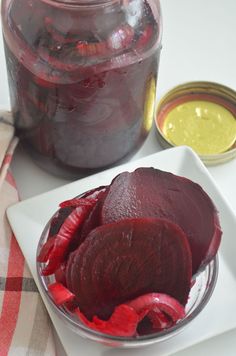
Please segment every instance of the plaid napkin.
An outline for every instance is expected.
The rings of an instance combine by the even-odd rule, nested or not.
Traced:
[[[14,136],[14,130],[10,113],[0,112],[0,356],[47,356],[53,356],[56,354],[50,321],[39,294],[33,279],[30,274],[23,256],[6,218],[6,208],[17,202],[19,199],[14,179],[9,170],[9,166],[11,162],[12,156],[18,140]]]

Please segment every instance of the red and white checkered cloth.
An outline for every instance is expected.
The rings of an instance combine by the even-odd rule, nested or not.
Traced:
[[[11,205],[17,202],[19,199],[14,179],[9,170],[9,168],[14,150],[17,144],[17,140],[14,136],[14,130],[11,121],[11,114],[0,112],[0,356],[53,356],[56,354],[50,321],[33,279],[28,269],[24,258],[20,250],[16,240],[12,232],[6,217],[6,209]]]

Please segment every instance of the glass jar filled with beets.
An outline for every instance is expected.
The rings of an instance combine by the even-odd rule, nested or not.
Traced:
[[[161,45],[162,24],[159,0],[2,0],[2,20],[11,102],[17,133],[28,150],[39,164],[53,173],[67,177],[75,177],[108,167],[135,152],[144,141],[151,127],[154,112],[157,75]]]

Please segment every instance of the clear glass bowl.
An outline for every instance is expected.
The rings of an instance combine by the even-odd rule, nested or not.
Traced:
[[[128,348],[145,346],[164,341],[176,335],[181,332],[200,314],[207,304],[214,290],[218,275],[218,258],[217,256],[206,266],[207,267],[193,278],[191,290],[186,308],[186,317],[175,324],[175,325],[163,331],[142,336],[132,337],[120,337],[108,335],[91,329],[86,326],[75,316],[64,307],[56,305],[48,292],[48,285],[56,281],[54,275],[51,275],[46,277],[41,274],[44,264],[36,262],[38,278],[44,294],[47,300],[57,315],[64,323],[67,328],[78,335],[86,338],[106,345],[112,347],[121,347]],[[37,257],[47,238],[49,229],[51,220],[50,220],[46,226],[40,238],[37,250]]]

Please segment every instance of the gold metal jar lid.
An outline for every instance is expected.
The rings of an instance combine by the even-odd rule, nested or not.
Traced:
[[[228,87],[212,82],[190,82],[178,86],[169,91],[161,100],[158,106],[155,120],[157,131],[157,135],[162,147],[167,148],[175,146],[184,145],[190,146],[200,157],[206,165],[214,165],[228,161],[236,156],[236,92]]]

